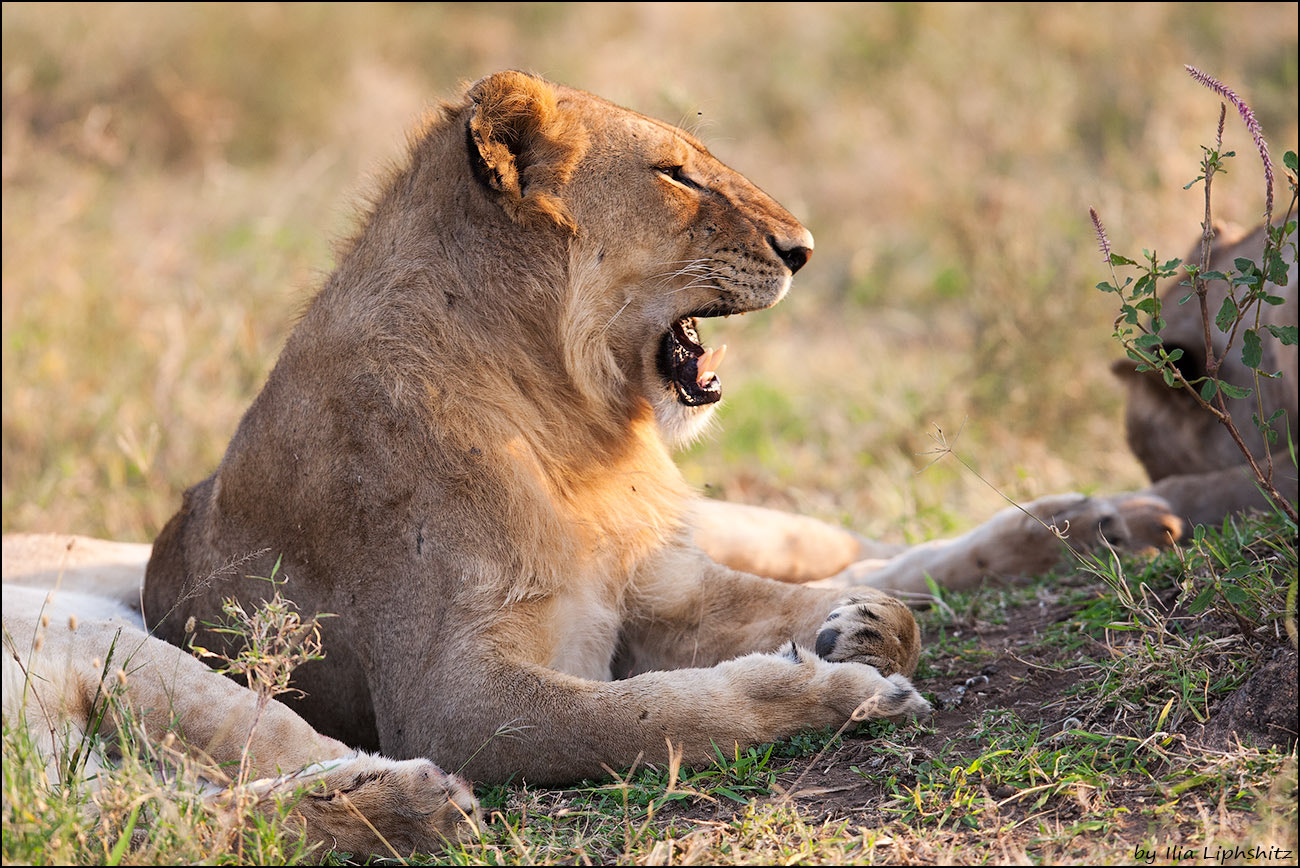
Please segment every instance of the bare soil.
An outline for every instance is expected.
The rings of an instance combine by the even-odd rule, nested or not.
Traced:
[[[1007,611],[1003,624],[974,620],[956,629],[948,625],[945,646],[956,650],[928,654],[926,676],[915,680],[919,689],[937,699],[934,717],[912,730],[907,724],[879,739],[864,728],[844,733],[842,743],[812,757],[779,761],[778,792],[770,801],[792,801],[808,823],[847,821],[850,828],[881,829],[899,819],[897,792],[917,784],[916,767],[939,756],[947,768],[988,753],[996,727],[985,733],[981,721],[988,712],[1010,711],[1025,725],[1040,727],[1039,739],[1070,739],[1062,730],[1079,726],[1096,708],[1087,708],[1088,693],[1070,696],[1070,689],[1089,675],[1081,660],[1109,653],[1104,646],[1081,635],[1084,645],[1067,650],[1042,640],[1043,630],[1074,617],[1084,604],[1067,602],[1044,590],[1036,600]],[[1189,842],[1202,832],[1179,816],[1152,822],[1150,809],[1155,799],[1150,780],[1134,774],[1131,779],[1111,778],[1106,797],[1115,823],[1079,823],[1089,818],[1088,799],[1062,792],[1041,803],[1004,784],[983,790],[998,806],[963,821],[960,808],[947,823],[949,844],[957,852],[965,839],[986,845],[992,829],[1011,829],[1007,861],[1019,861],[1017,853],[1067,863],[1101,839],[1130,853],[1154,834]],[[1211,709],[1209,724],[1184,726],[1187,745],[1223,748],[1239,737],[1261,746],[1294,747],[1296,728],[1296,651],[1285,645],[1265,652],[1266,664],[1242,686]],[[673,803],[658,812],[661,822],[706,823],[729,822],[744,806],[720,799]],[[876,857],[889,861],[915,861],[904,840]],[[1044,828],[1059,830],[1047,847],[1038,850]],[[940,637],[933,628],[923,637],[926,647],[935,647]],[[1218,633],[1221,626],[1207,620],[1200,627]],[[1058,832],[1080,824],[1078,837]]]

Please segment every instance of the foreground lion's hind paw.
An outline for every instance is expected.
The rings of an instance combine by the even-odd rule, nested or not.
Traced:
[[[447,773],[427,759],[396,761],[358,751],[356,755],[332,766],[324,773],[319,787],[299,804],[308,826],[327,847],[351,853],[389,856],[440,851],[451,843],[468,840],[477,833],[482,814],[469,784],[457,775]]]

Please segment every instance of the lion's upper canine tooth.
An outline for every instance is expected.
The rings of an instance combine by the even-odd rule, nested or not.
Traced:
[[[714,350],[710,348],[706,348],[702,354],[696,359],[697,376],[697,380],[703,377],[705,372],[709,370],[710,362],[714,354]]]
[[[725,355],[726,345],[724,344],[715,350],[711,348],[707,349],[697,360],[697,384],[704,386],[714,377],[716,371]]]

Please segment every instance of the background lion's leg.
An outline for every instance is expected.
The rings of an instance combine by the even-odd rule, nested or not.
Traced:
[[[1110,500],[1068,494],[1041,498],[1028,504],[1004,509],[982,525],[959,537],[922,543],[886,561],[872,560],[854,564],[836,576],[811,584],[824,588],[870,587],[906,595],[929,595],[929,579],[941,588],[962,590],[974,587],[989,578],[1006,578],[1035,575],[1053,569],[1068,553],[1070,547],[1084,552],[1106,542],[1123,546],[1129,537],[1123,514]]]
[[[1220,526],[1227,515],[1250,510],[1268,510],[1272,508],[1268,499],[1259,488],[1247,466],[1243,464],[1232,468],[1204,473],[1167,476],[1152,485],[1143,493],[1153,494],[1167,500],[1173,513],[1191,525],[1199,524]],[[1273,483],[1282,494],[1293,501],[1297,499],[1298,490],[1296,468],[1286,451],[1278,451],[1271,456],[1274,469]]]
[[[479,812],[468,784],[425,760],[396,761],[352,750],[340,742],[320,734],[279,701],[268,700],[256,730],[250,732],[256,714],[257,694],[216,673],[188,654],[134,628],[128,610],[118,609],[125,617],[101,615],[106,602],[77,593],[7,585],[4,589],[4,714],[7,725],[27,727],[36,750],[46,758],[46,779],[55,784],[65,769],[69,751],[80,750],[91,735],[111,742],[119,728],[129,724],[156,744],[172,731],[181,736],[179,744],[199,760],[199,773],[219,783],[235,775],[247,743],[252,794],[262,797],[258,810],[276,810],[273,794],[291,795],[306,784],[313,787],[295,807],[308,839],[359,854],[392,855],[375,833],[377,827],[395,849],[428,851],[464,832]],[[102,767],[98,750],[88,750],[77,774],[92,787]],[[91,724],[106,701],[109,705],[96,731]],[[225,790],[210,797],[217,804],[229,797]]]
[[[139,613],[141,609],[140,599],[146,565],[151,551],[150,544],[117,542],[69,534],[6,534],[3,538],[3,583],[50,589],[57,586],[66,590],[87,593],[113,600]]]
[[[904,547],[870,541],[817,519],[760,507],[701,498],[692,504],[691,522],[696,545],[717,562],[737,570],[786,582],[800,583],[832,576],[851,564],[866,558],[885,558],[901,552]]]
[[[43,707],[61,709],[62,715],[89,719],[97,696],[118,696],[117,708],[104,717],[103,736],[110,736],[124,720],[117,710],[125,708],[151,739],[160,740],[173,729],[187,746],[223,768],[239,764],[246,742],[255,778],[293,771],[309,764],[351,754],[348,746],[320,734],[282,703],[269,699],[258,720],[256,693],[215,672],[187,653],[144,633],[125,618],[103,619],[102,601],[72,592],[43,590],[5,585],[6,654],[12,639],[14,657],[27,668],[30,691],[41,697]],[[49,623],[38,628],[43,616]],[[41,640],[33,642],[39,628]]]

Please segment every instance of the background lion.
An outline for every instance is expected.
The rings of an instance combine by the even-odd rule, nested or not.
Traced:
[[[1127,407],[1125,416],[1127,441],[1154,482],[1148,491],[1167,500],[1175,514],[1192,524],[1219,525],[1230,512],[1270,508],[1227,428],[1202,408],[1184,391],[1168,388],[1157,372],[1138,373],[1132,360],[1119,360],[1112,367],[1126,387]],[[1236,349],[1224,357],[1217,376],[1229,383],[1259,390],[1249,398],[1227,402],[1236,427],[1260,466],[1271,460],[1274,485],[1291,501],[1297,498],[1296,467],[1289,450],[1297,441],[1297,349],[1263,333],[1263,355],[1260,371],[1280,373],[1276,378],[1259,378],[1258,385]],[[1162,291],[1163,341],[1166,348],[1184,350],[1178,365],[1189,382],[1206,376],[1205,325],[1196,299],[1179,303],[1192,290],[1173,281]],[[1246,235],[1230,228],[1219,230],[1208,270],[1228,274],[1239,257],[1261,263],[1266,231],[1262,225]],[[1269,294],[1284,300],[1280,305],[1260,305],[1262,324],[1297,325],[1297,269],[1295,265],[1295,237],[1292,233],[1282,251],[1291,268],[1285,286],[1269,285]],[[1228,288],[1225,281],[1208,282],[1207,306],[1211,319],[1221,308]],[[1229,335],[1213,321],[1209,326],[1216,355],[1223,356]],[[1184,264],[1199,264],[1202,256],[1199,238],[1183,258]],[[1270,446],[1254,418],[1269,419],[1276,438]]]

